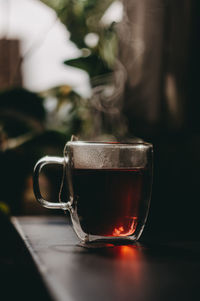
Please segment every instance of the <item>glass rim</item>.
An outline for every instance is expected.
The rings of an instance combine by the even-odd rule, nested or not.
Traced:
[[[73,146],[78,145],[91,146],[89,145],[109,146],[117,147],[118,146],[125,146],[129,147],[133,146],[138,147],[140,146],[153,147],[153,144],[152,144],[148,142],[125,142],[109,141],[85,141],[80,140],[76,141],[69,141],[68,140],[67,145],[71,145]]]

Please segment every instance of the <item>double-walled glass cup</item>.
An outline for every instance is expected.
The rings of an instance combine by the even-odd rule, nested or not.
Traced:
[[[37,200],[46,208],[69,210],[74,230],[78,236],[82,241],[87,242],[98,240],[116,240],[123,239],[137,241],[143,230],[147,217],[151,195],[152,177],[152,159],[153,149],[151,144],[147,143],[116,143],[71,141],[66,144],[64,152],[64,157],[51,157],[47,156],[39,160],[36,165],[34,171],[34,192]],[[43,167],[49,164],[62,164],[66,174],[66,179],[63,184],[67,186],[69,193],[68,201],[53,203],[48,201],[43,198],[40,192],[39,181],[39,176]]]

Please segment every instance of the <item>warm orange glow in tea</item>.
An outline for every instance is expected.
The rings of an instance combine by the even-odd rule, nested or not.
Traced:
[[[130,223],[127,228],[127,230],[122,224],[121,226],[117,228],[117,227],[115,228],[112,234],[112,236],[123,236],[132,235],[135,231],[137,224],[137,217],[132,217],[132,221],[131,223],[131,218],[129,218],[130,222]]]
[[[147,170],[143,168],[136,169],[78,169],[74,169],[72,174],[74,186],[75,201],[77,206],[77,211],[82,229],[85,233],[95,235],[117,237],[124,237],[134,234],[138,221],[139,217],[145,206],[147,200],[146,196],[149,178]]]

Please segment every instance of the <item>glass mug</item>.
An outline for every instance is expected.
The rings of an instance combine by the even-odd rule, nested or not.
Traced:
[[[41,159],[36,163],[34,171],[33,184],[35,196],[42,206],[47,208],[69,210],[71,217],[73,227],[80,240],[84,242],[89,242],[97,240],[117,240],[122,239],[135,241],[138,240],[142,232],[147,218],[150,203],[152,180],[152,162],[153,148],[151,144],[147,143],[120,143],[69,141],[66,145],[64,151],[64,157],[51,157],[47,156]],[[66,175],[63,185],[67,185],[69,193],[69,199],[65,202],[61,201],[56,203],[50,202],[44,199],[41,194],[39,184],[39,176],[43,167],[49,164],[59,164],[63,165]]]

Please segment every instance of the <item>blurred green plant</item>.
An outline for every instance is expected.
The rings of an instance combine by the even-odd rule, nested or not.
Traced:
[[[91,112],[87,114],[87,119],[89,115],[93,115],[93,135],[99,131],[102,134],[115,134],[124,132],[124,127],[120,124],[118,115],[114,127],[113,125],[113,119],[116,119],[113,113],[112,107],[115,101],[114,97],[119,95],[114,92],[113,98],[110,92],[116,90],[116,83],[112,80],[113,72],[116,66],[116,61],[118,50],[118,40],[116,32],[116,24],[111,22],[104,22],[103,20],[105,13],[112,3],[116,1],[112,0],[60,0],[56,1],[52,0],[41,0],[47,5],[54,9],[56,12],[58,17],[70,33],[70,40],[82,51],[82,55],[80,57],[64,61],[66,65],[86,71],[89,76],[92,93],[92,98],[88,101],[88,105],[86,106],[86,101],[80,101],[80,106],[82,103]],[[83,131],[79,134],[89,137],[92,132],[91,128],[90,131]],[[91,120],[90,120],[84,130],[89,129],[91,125]],[[93,95],[94,89],[96,94],[94,98]],[[111,109],[109,113],[109,105]],[[87,123],[86,118],[84,123]],[[106,102],[105,108],[103,107]],[[112,109],[112,115],[110,113]]]
[[[65,137],[65,142],[69,140],[72,134],[77,135],[82,134],[86,132],[89,133],[92,128],[92,119],[88,108],[88,104],[87,100],[82,97],[78,94],[69,86],[65,85],[65,86],[56,87],[40,93],[40,95],[44,100],[44,107],[46,111],[47,115],[46,120],[46,130],[53,130],[59,133]]]
[[[62,22],[70,33],[70,40],[75,43],[78,48],[83,50],[80,58],[65,61],[65,64],[82,69],[89,74],[90,78],[111,72],[112,72],[117,52],[117,37],[113,23],[106,25],[102,23],[102,18],[108,8],[115,0],[62,0],[55,1],[53,0],[41,0],[47,5],[54,9]],[[97,43],[90,43],[91,34],[95,37]]]
[[[37,159],[47,153],[51,155],[61,155],[65,142],[70,139],[72,134],[83,137],[90,137],[94,136],[95,126],[99,119],[104,117],[102,111],[97,115],[89,100],[84,98],[74,91],[72,87],[66,85],[59,87],[55,87],[37,94],[30,92],[20,88],[15,88],[5,91],[0,92],[0,162],[1,166],[0,177],[1,183],[0,198],[0,202],[5,202],[10,208],[12,213],[20,212],[20,203],[26,177],[30,174]],[[103,87],[105,84],[105,78],[109,78],[113,71],[117,49],[117,38],[114,24],[105,25],[101,21],[105,12],[114,0],[41,0],[46,4],[54,9],[62,22],[70,33],[70,38],[82,52],[82,56],[77,58],[65,61],[64,63],[69,66],[81,69],[87,72],[90,78],[91,86],[95,87],[103,78]],[[4,211],[5,207],[0,206]]]

